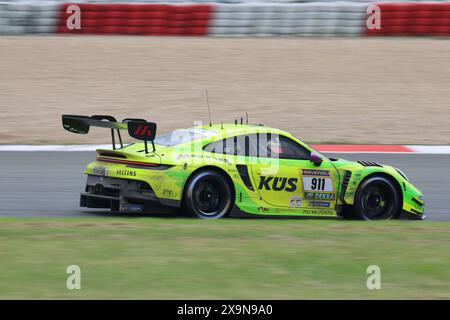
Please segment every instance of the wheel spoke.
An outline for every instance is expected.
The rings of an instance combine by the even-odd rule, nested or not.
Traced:
[[[206,180],[198,182],[194,189],[193,196],[194,204],[198,210],[199,210],[204,214],[210,216],[215,215],[223,209],[224,199],[221,195],[221,190],[219,185],[213,181]]]
[[[362,206],[366,216],[370,219],[382,219],[390,215],[393,204],[393,200],[392,196],[386,189],[382,184],[373,184],[367,186],[364,190],[362,196]]]

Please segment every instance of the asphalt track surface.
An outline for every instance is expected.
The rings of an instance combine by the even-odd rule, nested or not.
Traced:
[[[84,189],[85,177],[83,173],[84,166],[95,158],[95,152],[12,152],[2,151],[0,155],[0,217],[87,217],[112,216],[102,211],[94,211],[79,207],[79,193]],[[442,221],[450,221],[450,155],[412,154],[332,154],[331,157],[340,157],[351,160],[370,160],[398,167],[404,171],[410,179],[425,194],[426,212],[429,220]]]

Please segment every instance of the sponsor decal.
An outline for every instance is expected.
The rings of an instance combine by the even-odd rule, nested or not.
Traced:
[[[299,210],[298,209],[290,208],[276,208],[275,211],[276,213],[280,213],[281,214],[285,213],[290,214],[288,213],[294,214],[298,214],[299,212]]]
[[[263,212],[269,212],[269,208],[263,207],[258,207],[258,211]]]
[[[275,177],[271,177],[261,176],[260,178],[260,182],[258,188],[259,190],[266,189],[264,190],[282,191],[293,192],[297,190],[297,185],[298,180],[297,178]]]
[[[316,215],[331,216],[335,216],[335,212],[331,210],[325,210],[312,209],[308,210],[304,210],[302,213],[305,215]]]
[[[132,170],[121,169],[117,169],[116,171],[116,175],[123,176],[135,176],[137,175],[136,171]]]
[[[304,191],[308,191],[329,192],[333,192],[333,185],[332,180],[331,178],[327,178],[315,177],[304,176],[303,179],[303,185]]]
[[[228,160],[222,157],[216,156],[202,155],[198,155],[194,154],[190,155],[180,154],[178,154],[174,156],[176,160],[185,160],[192,159],[196,160],[200,159],[202,161],[205,159],[211,159],[220,161],[226,163],[230,163]]]
[[[177,192],[174,191],[169,189],[163,189],[162,194],[165,197],[171,198],[175,198],[177,196]]]
[[[92,172],[94,175],[107,176],[108,176],[108,168],[102,167],[93,167]]]
[[[330,176],[330,170],[305,169],[301,169],[302,176],[303,190],[305,193],[305,195],[311,192],[328,193],[334,193],[333,179]],[[312,200],[319,199],[313,196],[309,195],[310,198],[304,198]]]
[[[289,201],[289,206],[292,207],[301,207],[301,200],[300,196],[296,195],[295,195],[291,197]]]
[[[304,194],[304,198],[308,200],[335,200],[335,195],[332,193],[328,193],[310,192],[305,192]]]
[[[311,207],[330,207],[330,202],[324,202],[317,201],[313,201],[309,202],[309,204]]]
[[[146,125],[139,125],[137,129],[136,129],[134,134],[140,136],[147,134],[150,138],[151,137],[151,133],[148,131],[150,131],[148,126]]]
[[[329,170],[320,170],[306,169],[302,169],[302,175],[313,176],[329,176]]]
[[[332,210],[309,209],[305,209],[299,212],[299,210],[298,209],[290,208],[277,208],[276,207],[275,212],[281,214],[294,214],[298,215],[299,213],[303,215],[325,216],[335,216],[335,212]]]
[[[361,179],[361,173],[356,173],[356,175],[355,173],[351,179],[351,185],[355,187],[356,187],[359,182]]]

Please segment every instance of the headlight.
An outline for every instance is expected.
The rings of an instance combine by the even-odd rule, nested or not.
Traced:
[[[409,180],[405,173],[399,169],[397,168],[395,168],[398,173],[405,179],[408,181],[409,181]]]

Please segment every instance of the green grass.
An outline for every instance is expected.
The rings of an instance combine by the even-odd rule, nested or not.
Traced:
[[[228,219],[216,221],[205,221],[193,219],[132,218],[7,219],[0,220],[0,299],[20,298],[67,299],[75,298],[198,299],[305,299],[321,298],[388,299],[410,298],[415,299],[450,298],[450,223],[411,221],[394,221],[378,223],[316,220],[260,220]],[[382,274],[382,290],[368,290],[366,268],[371,264],[380,265]],[[73,264],[81,267],[81,290],[66,290],[66,267]]]

